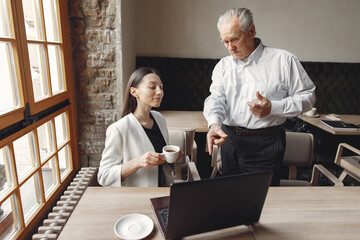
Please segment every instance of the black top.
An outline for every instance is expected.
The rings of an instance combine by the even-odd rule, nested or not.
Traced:
[[[162,153],[162,148],[167,145],[166,144],[165,140],[161,132],[157,123],[151,114],[150,115],[154,122],[153,127],[152,129],[145,128],[143,125],[143,129],[144,129],[154,148],[156,153]],[[165,186],[165,176],[163,172],[162,165],[159,165],[159,173],[158,178],[159,186]]]
[[[153,128],[151,129],[150,129],[143,127],[155,150],[155,152],[160,153],[162,153],[162,148],[167,145],[162,134],[155,120],[152,116],[150,113],[150,115],[154,122]]]

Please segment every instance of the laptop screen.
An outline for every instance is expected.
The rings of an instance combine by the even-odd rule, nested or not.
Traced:
[[[272,177],[272,171],[257,173],[245,174],[208,179],[197,181],[172,184],[170,192],[170,197],[151,199],[152,204],[156,217],[160,217],[161,213],[156,213],[161,208],[168,208],[167,212],[168,216],[167,224],[163,234],[165,238],[179,238],[191,235],[245,224],[247,225],[255,223],[259,220],[264,203]],[[159,219],[158,224],[164,228],[163,221]]]

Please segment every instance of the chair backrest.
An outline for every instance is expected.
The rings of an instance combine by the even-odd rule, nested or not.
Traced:
[[[308,166],[312,165],[313,157],[313,136],[311,133],[293,132],[286,132],[286,147],[284,157],[283,164],[289,166],[289,179],[294,180],[296,179],[297,171],[297,166]]]
[[[180,146],[184,152],[184,156],[183,158],[180,162],[184,163],[185,161],[185,156],[191,156],[193,162],[194,160],[194,156],[193,155],[196,150],[195,135],[195,129],[193,128],[186,129],[188,128],[184,129],[175,129],[169,130],[169,142],[170,144]]]
[[[173,145],[177,145],[178,146],[185,152],[186,145],[185,142],[185,132],[182,130],[169,130],[169,144]],[[184,158],[179,161],[183,163],[185,158],[183,157]]]
[[[285,165],[308,166],[312,165],[313,155],[313,136],[311,133],[293,132],[286,132],[286,146],[283,163]]]
[[[185,145],[184,154],[188,156],[189,156],[193,153],[193,149],[195,137],[195,130],[194,128],[190,128],[188,129],[183,129],[183,130],[185,134]]]

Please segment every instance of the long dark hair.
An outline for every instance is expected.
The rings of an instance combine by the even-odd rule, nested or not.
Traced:
[[[147,75],[148,74],[154,73],[158,75],[159,77],[159,73],[155,69],[148,67],[141,67],[132,73],[128,82],[125,94],[123,109],[122,111],[121,118],[125,116],[130,113],[134,112],[137,106],[137,101],[135,97],[131,94],[130,95],[130,90],[131,86],[136,88],[142,81],[143,77]]]

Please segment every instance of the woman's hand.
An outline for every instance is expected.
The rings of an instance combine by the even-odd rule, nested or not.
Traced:
[[[121,179],[123,180],[130,175],[136,171],[141,168],[155,166],[163,164],[165,161],[162,154],[161,153],[151,152],[146,152],[146,153],[123,164],[122,166],[121,175]]]
[[[161,153],[151,152],[146,152],[146,153],[140,156],[137,160],[140,168],[145,167],[150,167],[160,165],[164,163],[165,161],[162,154]]]
[[[150,167],[164,164],[165,162],[164,157],[162,153],[150,152],[146,152],[146,153],[138,157],[133,159],[130,161],[123,164],[121,174],[121,179],[123,180],[130,175],[136,171],[141,168]],[[178,157],[176,161],[180,160],[184,153],[180,148],[180,151]]]

